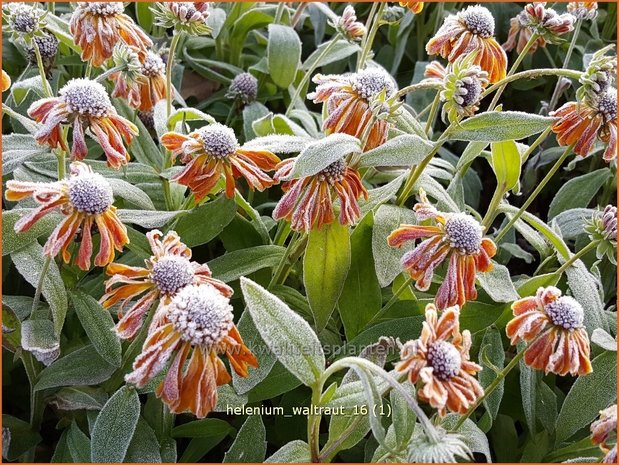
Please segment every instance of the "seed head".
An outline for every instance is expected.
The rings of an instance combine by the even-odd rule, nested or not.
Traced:
[[[72,112],[92,117],[105,117],[112,108],[112,104],[106,91],[102,84],[86,78],[77,78],[70,81],[59,91],[59,95],[63,97],[64,100]]]
[[[215,123],[204,127],[199,130],[199,134],[205,151],[211,156],[218,158],[225,158],[235,153],[239,146],[239,144],[234,132],[231,128],[219,123]]]
[[[461,18],[470,32],[484,38],[488,38],[494,36],[495,22],[493,17],[488,9],[479,5],[475,5],[468,7],[459,14]]]
[[[584,311],[581,305],[573,298],[569,296],[563,296],[545,306],[545,310],[552,323],[565,329],[570,330],[581,328],[583,326],[584,318]]]
[[[606,122],[615,121],[617,117],[617,92],[615,88],[609,88],[604,92],[598,95],[596,99],[596,105],[598,112],[602,114]]]
[[[41,15],[36,8],[33,7],[24,3],[18,3],[8,7],[9,8],[8,21],[10,29],[18,33],[27,34],[33,33],[37,28]]]
[[[87,173],[71,177],[69,181],[69,198],[71,203],[78,211],[94,215],[103,213],[108,210],[113,203],[113,192],[109,183],[104,177],[97,173]]]
[[[240,100],[242,103],[247,104],[252,102],[256,99],[258,87],[258,80],[250,73],[245,72],[236,76],[232,81],[226,95],[227,98],[235,100]]]
[[[138,116],[141,121],[147,129],[154,129],[155,125],[154,124],[154,111],[152,110],[144,112],[140,111],[138,112]]]
[[[374,98],[383,91],[385,91],[386,97],[390,97],[395,91],[395,86],[391,77],[381,70],[377,69],[365,69],[354,75],[351,79],[351,85],[354,91],[362,98],[368,100]]]
[[[141,73],[146,76],[150,77],[162,75],[165,73],[165,65],[159,54],[149,51],[146,56],[146,57],[142,66]]]
[[[34,40],[38,48],[44,63],[49,62],[55,58],[57,54],[59,41],[52,33],[46,33],[42,36],[35,36]],[[28,49],[28,58],[31,65],[36,65],[37,61],[36,54],[33,46]]]
[[[190,260],[185,257],[171,255],[173,256],[165,256],[158,260],[154,265],[151,272],[151,279],[157,286],[162,293],[169,295],[175,294],[181,289],[188,285],[193,281],[194,275]]]
[[[480,251],[483,230],[479,222],[469,215],[464,213],[457,213],[450,216],[447,220],[445,224],[446,240],[449,241],[451,247],[457,249],[462,253],[471,255]]]
[[[434,376],[441,380],[447,380],[458,374],[460,370],[462,361],[460,353],[454,345],[445,341],[437,341],[430,346],[428,350],[427,357],[428,363],[433,369]]]
[[[456,100],[462,107],[468,107],[474,105],[478,102],[480,97],[483,90],[482,84],[480,80],[474,77],[468,77],[460,81],[460,85],[457,91],[456,90],[457,95]]]
[[[346,171],[347,166],[344,159],[341,159],[325,167],[319,174],[319,179],[326,181],[332,185],[342,180]]]
[[[168,318],[175,330],[182,334],[182,339],[190,343],[194,346],[198,346],[210,348],[223,340],[233,326],[233,317],[232,308],[228,299],[220,293],[210,283],[200,285],[190,285],[182,289],[173,299],[169,307]]]

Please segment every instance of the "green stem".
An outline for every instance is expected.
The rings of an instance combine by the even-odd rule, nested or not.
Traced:
[[[552,126],[548,126],[548,128],[541,133],[537,138],[522,155],[522,165],[523,167],[530,156],[533,152],[548,136],[552,130]]]
[[[93,69],[92,62],[88,60],[85,71],[85,77],[89,79],[92,73],[92,67]]]
[[[172,73],[174,62],[174,57],[177,46],[181,37],[181,33],[175,33],[172,38],[170,45],[166,67],[166,114],[169,119],[172,112]]]
[[[584,256],[588,253],[596,249],[600,242],[599,239],[591,242],[574,254],[558,269],[553,273],[557,276],[560,276],[564,272],[578,260]]]
[[[506,77],[512,76],[530,49],[535,43],[538,40],[539,36],[537,33],[533,33],[521,52],[516,59],[509,71]],[[499,87],[490,105],[489,110],[493,110],[496,106],[501,95],[506,85],[504,84],[500,87]]]
[[[52,259],[50,256],[46,256],[41,271],[35,292],[32,305],[31,312],[32,316],[38,308],[39,303],[43,285],[47,273]]]
[[[504,237],[511,228],[522,215],[545,186],[559,169],[563,163],[570,154],[573,148],[573,144],[566,148],[566,149],[547,174],[527,199],[523,205],[507,224],[497,235],[494,239],[494,242],[498,244]]]
[[[295,92],[291,99],[290,105],[286,111],[285,116],[288,116],[295,107],[298,100],[306,85],[308,84],[309,80],[321,61],[334,47],[341,37],[341,34],[337,33],[331,40],[314,62],[308,69],[298,86],[296,87]]]
[[[317,413],[312,413],[308,418],[308,429],[307,433],[308,437],[308,443],[311,455],[311,461],[315,463],[319,462],[320,451],[319,438],[321,416]],[[322,391],[322,386],[319,388],[316,387],[312,389],[312,395],[311,399],[312,405],[319,405]]]
[[[378,6],[378,2],[373,2],[365,24],[365,30],[368,31],[370,30],[373,23],[373,20],[377,10]],[[365,48],[365,45],[368,39],[368,34],[365,34],[362,39],[359,52],[358,51],[357,67],[356,71],[358,72],[360,69],[361,57],[363,52]]]
[[[581,29],[582,19],[578,19],[575,26],[573,35],[568,48],[565,58],[563,62],[563,68],[567,68],[577,41],[578,36]],[[558,79],[553,92],[548,108],[548,112],[552,111],[557,104],[560,96],[561,83],[561,79]]]
[[[486,214],[482,220],[481,224],[486,231],[493,222],[496,217],[497,210],[505,194],[505,191],[502,185],[497,185],[490,203],[488,208]]]
[[[408,277],[404,283],[399,287],[390,299],[372,318],[366,325],[366,328],[384,315],[399,299],[399,297],[404,291],[412,282],[412,278]]]
[[[51,87],[48,82],[46,76],[45,70],[42,59],[39,47],[36,40],[32,40],[33,47],[35,54],[40,77],[45,95],[48,98],[52,97],[52,92]]]
[[[430,109],[430,113],[427,120],[425,128],[425,133],[429,136],[434,123],[437,112],[440,105],[440,94],[441,92],[437,90],[435,97],[433,101]]]
[[[307,8],[308,2],[304,2],[300,3],[295,12],[291,20],[291,27],[295,28],[297,25],[305,9]]]
[[[438,91],[442,88],[442,84],[436,81],[430,80],[423,80],[421,82],[404,87],[395,94],[392,100],[396,100],[400,98],[409,93],[411,93],[419,90],[434,89]]]
[[[274,24],[279,24],[281,21],[285,7],[285,2],[279,2],[276,12],[274,20]]]
[[[272,278],[267,287],[267,289],[271,289],[274,285],[278,284],[280,277],[284,271],[285,266],[292,252],[294,247],[300,236],[298,233],[294,233],[294,234],[277,266],[275,271],[272,276]]]
[[[41,367],[41,365],[30,352],[23,351],[21,357],[30,386],[30,426],[32,431],[36,432],[40,430],[43,417],[44,407],[42,400],[41,391],[35,391],[34,388],[36,384]],[[36,448],[32,447],[25,455],[25,462],[34,462]]]
[[[100,83],[102,83],[110,76],[115,73],[125,70],[126,66],[124,65],[118,65],[107,70],[98,76],[97,76],[95,80]]]
[[[524,71],[507,76],[502,80],[489,87],[482,93],[481,98],[482,99],[494,92],[504,87],[508,84],[515,81],[526,78],[531,79],[546,76],[562,76],[578,80],[583,74],[579,71],[566,69],[546,68],[535,69]]]
[[[381,23],[386,3],[387,2],[380,2],[374,18],[372,26],[368,34],[367,39],[364,44],[357,66],[358,71],[364,68],[369,55],[373,45],[374,40]]]

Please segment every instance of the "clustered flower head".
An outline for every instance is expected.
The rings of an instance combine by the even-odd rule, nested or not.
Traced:
[[[45,19],[47,12],[39,7],[37,3],[30,4],[21,2],[9,2],[3,4],[3,17],[7,24],[5,32],[10,32],[13,40],[20,39],[24,40],[26,44],[30,44],[34,37],[41,37],[46,24]]]
[[[605,255],[611,263],[616,264],[617,232],[617,208],[612,205],[608,205],[602,210],[596,210],[590,219],[585,222],[585,230],[589,235],[591,242],[598,242],[596,253],[599,260]]]
[[[281,162],[278,166],[274,177],[275,181],[285,181],[281,186],[285,193],[273,211],[273,218],[277,220],[284,218],[291,223],[291,228],[296,231],[308,231],[315,228],[320,229],[323,225],[332,223],[335,218],[333,200],[334,195],[340,202],[339,222],[343,225],[353,225],[361,215],[358,199],[363,196],[367,201],[368,195],[367,191],[363,185],[358,171],[350,167],[344,159],[334,162],[315,174],[298,179],[288,179],[294,169],[295,159],[288,159]]]
[[[483,237],[483,228],[475,218],[465,213],[448,213],[440,212],[430,204],[424,191],[420,190],[419,194],[421,202],[415,205],[414,209],[418,222],[433,221],[434,225],[417,224],[413,225],[402,225],[388,236],[388,244],[393,247],[399,247],[409,241],[424,240],[411,251],[404,254],[401,261],[403,267],[415,281],[418,289],[424,291],[429,289],[435,269],[444,261],[449,260],[445,277],[436,294],[435,303],[440,310],[456,305],[463,306],[466,302],[478,298],[475,283],[477,273],[491,271],[493,267],[491,259],[496,253],[496,246],[491,239]]]
[[[591,432],[591,439],[594,444],[598,445],[605,455],[601,463],[617,463],[617,405],[615,404],[601,411],[598,419],[592,423],[590,428]]]
[[[550,372],[563,376],[569,373],[573,375],[584,375],[590,373],[592,369],[589,358],[590,352],[589,339],[584,324],[584,310],[577,300],[569,296],[562,296],[560,290],[552,286],[545,288],[539,288],[535,296],[521,299],[513,303],[512,308],[515,317],[507,324],[506,333],[514,345],[521,341],[529,343],[525,350],[524,359],[526,364],[538,370],[543,370],[546,374]]]
[[[56,211],[61,212],[64,216],[45,244],[43,253],[49,257],[54,257],[61,252],[64,263],[70,263],[72,255],[71,248],[78,233],[81,237],[76,265],[83,270],[88,270],[93,249],[92,232],[98,231],[100,238],[99,252],[94,260],[95,266],[104,266],[113,261],[115,250],[120,252],[129,241],[126,228],[120,221],[116,213],[112,189],[108,181],[99,174],[93,172],[90,167],[80,162],[73,162],[70,167],[70,178],[48,183],[11,180],[7,181],[5,196],[8,201],[20,201],[30,197],[40,206],[27,213],[16,222],[15,231],[19,233],[28,232],[41,217]]]
[[[146,234],[153,255],[145,261],[145,267],[131,266],[120,263],[112,263],[106,267],[106,274],[111,277],[105,282],[105,293],[101,299],[101,303],[104,308],[110,308],[119,304],[119,320],[115,328],[116,333],[123,339],[132,339],[142,325],[146,313],[157,300],[158,306],[150,328],[158,327],[167,315],[167,307],[175,295],[182,289],[191,284],[210,284],[226,297],[230,297],[233,292],[231,288],[222,282],[213,278],[208,266],[191,260],[192,251],[181,240],[174,230],[163,235],[159,230],[152,230]]]
[[[360,42],[367,33],[367,30],[364,24],[358,21],[354,8],[350,5],[347,5],[343,11],[342,16],[338,17],[336,22],[332,25],[343,37],[352,42]]]
[[[507,62],[507,57],[504,51],[494,38],[495,24],[494,18],[488,9],[479,5],[470,6],[456,14],[448,16],[433,38],[427,43],[426,50],[429,55],[439,55],[452,63],[460,56],[468,54],[473,51],[478,51],[473,62],[487,72],[489,81],[494,83],[504,78],[506,74]]]
[[[70,20],[70,30],[76,44],[82,48],[82,60],[91,62],[93,66],[98,67],[105,63],[113,54],[114,48],[119,42],[135,48],[143,53],[153,46],[152,40],[139,28],[129,16],[124,13],[124,4],[120,2],[79,2]]]
[[[513,50],[516,46],[517,53],[521,52],[534,33],[537,34],[538,38],[529,50],[529,53],[534,53],[538,47],[545,47],[547,42],[556,43],[560,42],[560,36],[572,31],[574,27],[574,18],[570,13],[558,14],[554,9],[545,7],[545,2],[528,3],[519,15],[510,21],[510,29],[507,42],[502,46],[508,51]]]
[[[225,95],[229,99],[241,102],[244,104],[248,104],[252,102],[256,99],[258,91],[258,80],[251,74],[247,72],[244,72],[237,75],[232,81]]]
[[[244,177],[250,188],[261,191],[276,183],[265,173],[275,169],[280,159],[268,150],[244,149],[240,146],[233,129],[217,122],[203,127],[186,135],[174,132],[170,132],[162,135],[161,142],[165,148],[171,151],[174,158],[180,156],[185,167],[171,179],[190,188],[195,197],[197,203],[213,191],[221,177],[225,177],[225,195],[229,198],[234,197],[235,189],[235,178]]]
[[[578,90],[576,95],[578,100],[584,99],[586,95],[591,93],[595,94],[599,94],[609,89],[613,84],[616,79],[617,57],[615,53],[607,55],[608,52],[614,52],[614,45],[611,44],[594,53],[585,71],[579,80],[582,85]]]
[[[173,297],[167,306],[164,320],[150,334],[144,343],[142,351],[133,364],[133,371],[126,376],[126,381],[142,388],[161,372],[167,369],[167,373],[156,390],[156,395],[164,401],[173,413],[191,412],[199,418],[205,417],[217,405],[217,386],[229,383],[232,379],[219,355],[226,355],[232,367],[237,374],[244,377],[248,376],[248,366],[257,367],[259,362],[244,343],[233,321],[232,307],[228,297],[211,284],[191,284],[184,287]]]
[[[29,63],[33,66],[37,66],[37,60],[36,53],[34,48],[35,44],[39,51],[47,77],[49,78],[51,74],[51,69],[53,66],[57,55],[59,42],[55,35],[50,32],[43,31],[41,36],[35,36],[31,47],[28,47],[27,51]]]
[[[568,12],[573,15],[576,19],[583,20],[587,20],[592,21],[597,17],[598,9],[598,2],[569,2],[567,6]]]
[[[155,16],[155,24],[168,29],[172,28],[180,32],[184,32],[193,35],[206,35],[211,33],[212,29],[208,24],[209,10],[209,2],[160,2],[155,5],[153,12]]]
[[[363,147],[364,151],[370,150],[383,144],[387,139],[389,129],[391,125],[387,118],[378,116],[377,112],[389,114],[398,106],[388,100],[396,93],[396,86],[392,78],[384,70],[377,68],[368,68],[357,73],[345,75],[326,75],[318,74],[312,79],[317,85],[315,92],[308,94],[308,98],[317,103],[325,103],[327,116],[323,122],[323,129],[326,134],[339,133],[348,134],[361,139],[368,129],[367,139]]]
[[[67,124],[73,128],[73,142],[71,150],[71,159],[76,160],[83,160],[88,153],[85,136],[86,130],[90,130],[93,136],[101,146],[111,167],[118,168],[128,163],[130,157],[125,147],[125,143],[130,144],[134,136],[138,134],[138,128],[132,123],[118,114],[112,104],[105,88],[98,82],[85,78],[79,78],[71,80],[59,90],[58,97],[45,98],[32,103],[27,114],[41,124],[40,129],[34,135],[36,140],[41,144],[46,144],[53,148],[59,147],[68,151],[67,143],[64,139],[62,125]]]
[[[422,384],[418,392],[419,398],[438,410],[440,416],[444,416],[447,410],[458,413],[465,413],[484,392],[474,375],[483,368],[470,360],[471,335],[468,329],[460,333],[459,322],[459,307],[455,306],[446,308],[439,318],[437,308],[432,304],[427,304],[425,311],[425,320],[419,339],[408,341],[401,347],[400,360],[395,366],[396,372],[407,373],[410,381],[413,385]]]

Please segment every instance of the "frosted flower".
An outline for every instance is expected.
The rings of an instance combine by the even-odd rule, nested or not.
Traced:
[[[593,21],[597,17],[598,9],[598,2],[569,2],[567,6],[568,12],[573,15],[576,19]]]
[[[593,214],[591,218],[585,221],[585,230],[588,234],[591,242],[598,242],[596,253],[598,260],[606,256],[612,264],[616,264],[617,242],[617,208],[612,205],[608,205],[602,210],[596,210]]]
[[[350,5],[347,5],[342,14],[332,26],[350,42],[360,42],[367,33],[367,30],[364,24],[358,21],[354,8]]]
[[[143,323],[145,314],[157,300],[158,306],[152,326],[153,328],[159,325],[172,298],[182,289],[191,284],[210,284],[226,297],[232,296],[232,289],[213,277],[207,265],[191,261],[192,252],[180,239],[176,232],[171,231],[164,235],[159,230],[152,230],[146,234],[153,254],[150,258],[145,260],[145,267],[131,266],[120,263],[112,263],[106,267],[106,274],[111,277],[105,282],[105,293],[101,299],[102,306],[107,309],[119,303],[119,321],[115,328],[118,335],[124,339],[133,338]]]
[[[225,94],[227,98],[240,101],[244,104],[248,104],[254,101],[256,98],[258,90],[258,81],[252,74],[245,72],[236,76],[232,81],[227,92]]]
[[[219,123],[215,123],[203,127],[186,135],[174,132],[170,132],[162,135],[161,142],[165,148],[172,151],[173,157],[181,156],[181,161],[186,164],[182,171],[171,179],[190,188],[198,202],[212,192],[220,178],[224,176],[226,182],[225,193],[228,198],[233,198],[235,191],[235,178],[244,177],[247,181],[250,189],[264,190],[275,183],[265,172],[274,169],[279,162],[279,158],[269,151],[248,149],[241,148],[234,132],[231,128]]]
[[[46,75],[49,79],[51,75],[51,70],[54,64],[57,55],[59,42],[55,35],[49,32],[43,32],[41,36],[35,36],[34,40],[39,50],[44,68],[46,72]],[[28,47],[27,51],[29,63],[33,66],[37,66],[37,58],[34,47]]]
[[[125,98],[131,107],[143,112],[151,111],[159,101],[166,99],[167,92],[166,87],[165,65],[159,54],[148,50],[139,70],[139,74],[133,79],[129,78],[123,72],[117,73],[109,77],[115,82],[115,86],[112,96],[117,97]]]
[[[31,197],[40,205],[18,220],[15,225],[15,231],[19,233],[26,232],[42,217],[54,211],[60,211],[65,217],[58,225],[48,239],[43,249],[45,256],[54,257],[61,252],[65,263],[71,262],[71,253],[68,249],[72,246],[79,230],[81,237],[76,265],[83,270],[89,270],[93,246],[92,233],[97,230],[101,238],[99,251],[94,262],[96,266],[104,266],[113,261],[115,248],[120,252],[129,241],[126,229],[117,216],[113,201],[112,187],[101,175],[92,172],[91,168],[80,162],[72,162],[69,178],[50,183],[30,182],[11,180],[7,182],[6,199],[10,201],[18,201]]]
[[[614,51],[614,45],[610,45],[601,49],[594,53],[585,71],[579,80],[582,85],[577,92],[577,100],[583,100],[589,94],[599,94],[605,92],[612,86],[613,82],[616,78],[617,57]],[[612,54],[607,55],[608,51]]]
[[[435,225],[402,225],[388,236],[388,244],[394,247],[399,247],[406,242],[423,239],[421,243],[402,257],[402,266],[416,281],[416,287],[423,291],[429,289],[435,269],[445,260],[449,260],[446,276],[439,288],[435,298],[435,303],[440,310],[455,305],[463,305],[468,301],[477,299],[475,284],[477,272],[488,272],[494,267],[490,259],[496,254],[496,246],[491,239],[483,237],[483,230],[478,221],[466,213],[445,213],[437,211],[428,201],[424,191],[420,190],[421,202],[415,205],[414,209],[419,222],[430,219],[435,220]]]
[[[129,155],[122,141],[129,144],[138,133],[137,127],[131,122],[117,114],[104,87],[98,82],[84,78],[71,79],[64,87],[60,89],[58,97],[45,98],[32,103],[27,114],[42,125],[34,136],[39,144],[46,144],[53,148],[60,147],[64,150],[69,150],[62,135],[62,124],[70,124],[73,129],[73,144],[71,150],[71,159],[76,160],[83,160],[88,153],[85,137],[85,132],[88,128],[92,135],[102,147],[110,166],[116,168],[128,163]]]
[[[179,31],[182,31],[192,35],[205,35],[210,33],[212,29],[208,24],[209,10],[209,2],[163,2],[161,3],[156,3],[153,9],[156,25],[166,28],[173,28]]]
[[[48,12],[38,7],[37,3],[9,2],[2,5],[3,17],[6,24],[4,32],[10,33],[13,39],[23,39],[29,45],[35,36],[40,35],[45,26],[45,17]]]
[[[245,345],[233,321],[232,308],[227,297],[211,284],[192,284],[185,287],[174,296],[167,308],[165,321],[149,335],[143,346],[142,351],[133,364],[133,371],[126,376],[126,381],[140,387],[144,386],[167,367],[167,374],[156,390],[156,394],[170,409],[173,413],[191,412],[199,418],[205,417],[217,404],[217,386],[229,383],[231,378],[219,355],[226,355],[232,367],[239,376],[248,377],[248,366],[258,367],[257,359]]]

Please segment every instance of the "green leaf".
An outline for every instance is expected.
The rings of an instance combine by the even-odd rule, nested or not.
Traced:
[[[25,162],[35,157],[49,154],[51,152],[47,147],[39,145],[31,135],[21,134],[10,134],[8,135],[2,135],[2,174],[7,175],[11,173]]]
[[[341,39],[337,41],[337,43],[332,45],[331,41],[320,44],[308,57],[303,64],[302,68],[305,70],[316,69],[325,65],[343,60],[360,50],[360,47],[356,44],[352,44],[347,40]],[[323,55],[326,48],[331,46],[331,48],[327,54]]]
[[[559,214],[567,210],[575,208],[583,208],[587,207],[598,191],[609,179],[613,177],[613,174],[609,168],[603,168],[571,179],[561,186],[559,190],[554,196],[550,205],[548,216],[549,220],[555,217]]]
[[[584,315],[584,323],[589,334],[591,334],[595,328],[601,328],[605,330],[609,330],[607,320],[604,315],[604,303],[600,295],[599,288],[599,281],[586,267],[582,261],[578,260],[571,266],[565,270],[568,285],[574,297],[582,306],[585,310]]]
[[[414,430],[416,421],[416,416],[400,392],[393,389],[390,394],[391,409],[393,418],[392,423],[396,438],[398,449],[403,449],[409,442]],[[412,398],[416,398],[416,392],[415,387],[407,381],[402,384],[403,388],[408,391]]]
[[[108,399],[108,395],[100,388],[85,386],[79,386],[75,387],[65,387],[56,393],[50,403],[60,410],[100,410]]]
[[[319,230],[312,230],[309,234],[309,238],[303,261],[303,278],[307,296],[314,318],[316,328],[320,331],[325,328],[340,296],[351,264],[351,246],[348,228],[335,221],[331,224],[322,226]]]
[[[481,386],[487,388],[497,377],[497,373],[494,372],[490,364],[499,369],[502,370],[504,366],[505,356],[502,343],[501,334],[496,327],[492,326],[486,330],[481,344],[480,353],[480,363],[484,368],[478,375]],[[493,421],[496,417],[503,397],[504,389],[504,380],[502,380],[494,391],[484,400],[484,404]]]
[[[492,166],[497,180],[498,188],[504,193],[512,189],[517,186],[519,181],[521,168],[521,158],[516,144],[512,139],[491,144],[491,156]]]
[[[32,91],[36,94],[36,98],[40,98],[44,97],[43,91],[43,87],[41,79],[39,75],[37,75],[30,78],[15,82],[11,86],[10,91],[17,105],[20,105],[24,101],[31,91]]]
[[[521,359],[519,363],[520,373],[520,385],[522,404],[525,415],[526,421],[530,434],[534,435],[536,431],[537,408],[538,400],[538,386],[541,377],[539,372],[531,368]],[[521,342],[518,346],[518,351],[525,350],[525,344]]]
[[[61,215],[52,213],[43,217],[32,226],[27,232],[19,233],[15,232],[14,227],[16,222],[23,216],[30,213],[33,209],[25,209],[17,208],[15,209],[2,212],[2,256],[7,255],[17,251],[27,246],[42,236],[49,236],[58,224],[62,217]]]
[[[21,345],[23,349],[32,353],[38,361],[47,366],[57,359],[60,354],[60,345],[58,336],[55,334],[53,322],[47,319],[31,319],[23,322],[21,328]]]
[[[54,260],[51,260],[44,278],[41,293],[49,305],[52,313],[55,334],[59,336],[63,327],[67,311],[68,301],[64,283],[61,277],[59,269]],[[31,244],[24,248],[11,254],[11,258],[17,269],[27,282],[36,289],[43,269],[46,258],[43,253],[43,247],[36,242],[32,242]]]
[[[223,420],[214,418],[206,418],[204,419],[192,421],[176,427],[172,431],[172,438],[203,438],[214,437],[222,435],[225,437],[233,429],[228,423]]]
[[[175,228],[185,244],[189,247],[194,247],[208,242],[215,238],[233,219],[236,213],[236,205],[233,199],[228,199],[222,195],[216,199],[208,202],[198,207],[180,219]]]
[[[140,403],[137,391],[125,385],[115,393],[107,402],[96,419],[92,432],[91,445],[92,443],[91,457],[93,462],[109,462],[114,463],[123,462],[137,425],[140,413]]]
[[[112,189],[115,197],[119,197],[129,202],[142,209],[149,210],[155,210],[155,207],[152,201],[144,191],[129,182],[116,178],[109,178],[107,179]]]
[[[492,462],[492,457],[487,437],[473,421],[468,418],[463,424],[458,431],[463,437],[462,439],[472,452],[483,454],[488,462]],[[451,413],[444,417],[442,424],[443,427],[448,430],[452,430],[459,420],[460,415]]]
[[[381,308],[382,299],[381,290],[375,270],[374,260],[372,254],[372,234],[373,216],[370,212],[356,227],[350,237],[351,257],[350,269],[346,278],[338,303],[339,313],[345,329],[347,340],[351,339],[361,332],[373,317]]]
[[[90,440],[82,430],[77,425],[74,420],[68,430],[67,437],[67,444],[69,451],[74,463],[91,463],[91,445]]]
[[[108,379],[115,370],[115,368],[103,359],[92,345],[88,345],[66,355],[53,363],[41,371],[34,389],[36,391],[61,386],[90,385],[98,384]]]
[[[584,208],[577,208],[571,209],[571,208],[560,213],[553,218],[551,224],[559,228],[562,236],[566,240],[570,240],[574,239],[579,235],[585,233],[584,229],[588,220],[591,219],[595,210]]]
[[[120,340],[113,330],[114,322],[109,311],[103,308],[100,303],[91,296],[77,290],[69,293],[74,308],[81,323],[89,339],[101,357],[115,367],[120,367],[122,359],[122,350]]]
[[[478,273],[477,277],[481,287],[485,290],[494,302],[512,302],[519,299],[519,296],[515,289],[510,277],[509,270],[505,266],[494,263],[493,270],[486,272]]]
[[[129,148],[132,156],[139,162],[149,166],[158,170],[163,166],[163,156],[159,148],[146,128],[139,118],[135,117],[135,110],[131,109],[126,102],[120,99],[114,99],[113,102],[120,115],[132,121],[138,128],[139,132],[138,136],[134,139]]]
[[[223,463],[260,463],[264,461],[267,449],[266,434],[266,430],[260,415],[250,415],[240,429],[233,444],[224,456]]]
[[[268,36],[267,55],[269,74],[275,84],[284,89],[288,87],[294,80],[300,63],[301,51],[301,42],[296,31],[292,27],[278,24],[270,24],[268,27]]]
[[[318,379],[325,367],[325,359],[320,342],[312,329],[306,321],[293,311],[283,302],[265,289],[247,278],[241,277],[241,287],[247,307],[258,330],[264,341],[282,364],[305,385],[310,386]]]
[[[120,209],[117,212],[119,218],[123,223],[136,224],[145,228],[150,229],[158,228],[162,227],[178,216],[184,214],[186,211],[156,211],[144,210]]]
[[[605,352],[596,357],[592,362],[593,372],[577,378],[565,399],[556,422],[556,443],[558,444],[568,439],[581,429],[587,426],[598,416],[600,411],[616,401],[617,395],[617,359],[616,352]]]
[[[450,137],[455,140],[489,142],[498,142],[510,140],[519,140],[535,134],[541,133],[551,124],[555,121],[555,118],[545,117],[537,115],[520,112],[510,111],[494,111],[479,114],[463,121],[450,133]]]
[[[203,121],[208,124],[212,124],[216,122],[215,118],[210,115],[199,110],[194,108],[181,108],[173,111],[167,121],[167,127],[174,129],[177,123],[181,122],[190,121]]]
[[[76,43],[70,31],[69,24],[66,20],[49,13],[45,17],[46,29],[52,32],[57,37],[60,42],[79,54],[81,53],[81,48]]]
[[[153,428],[143,419],[139,417],[137,425],[125,457],[125,462],[130,463],[161,463],[162,459],[160,451],[160,446]]]
[[[358,139],[352,136],[346,134],[334,133],[307,146],[300,154],[296,160],[292,171],[284,180],[294,179],[314,175],[333,163],[352,153],[360,152],[360,143]]]
[[[145,32],[150,33],[152,29],[154,18],[154,14],[149,3],[145,2],[145,3],[135,3],[136,14],[136,18],[138,23],[145,31]]]
[[[363,154],[360,159],[360,166],[373,167],[381,167],[402,166],[409,167],[417,165],[431,152],[433,145],[416,135],[404,134],[391,139],[380,146]]]
[[[3,439],[3,457],[11,461],[15,461],[26,452],[36,446],[42,439],[39,433],[32,430],[30,424],[24,421],[9,415],[3,413],[2,417]],[[8,442],[4,435],[4,429],[8,429],[10,436]]]
[[[300,440],[295,440],[286,444],[265,460],[265,463],[308,463],[312,461],[308,444]]]
[[[264,245],[237,250],[227,253],[208,262],[209,267],[216,278],[224,282],[228,283],[261,269],[274,267],[279,263],[285,252],[285,248],[280,246],[270,245]]]
[[[254,8],[244,13],[236,20],[228,41],[229,45],[229,62],[236,65],[240,65],[242,51],[249,31],[253,29],[261,28],[273,22],[274,16],[265,11],[265,8]]]

